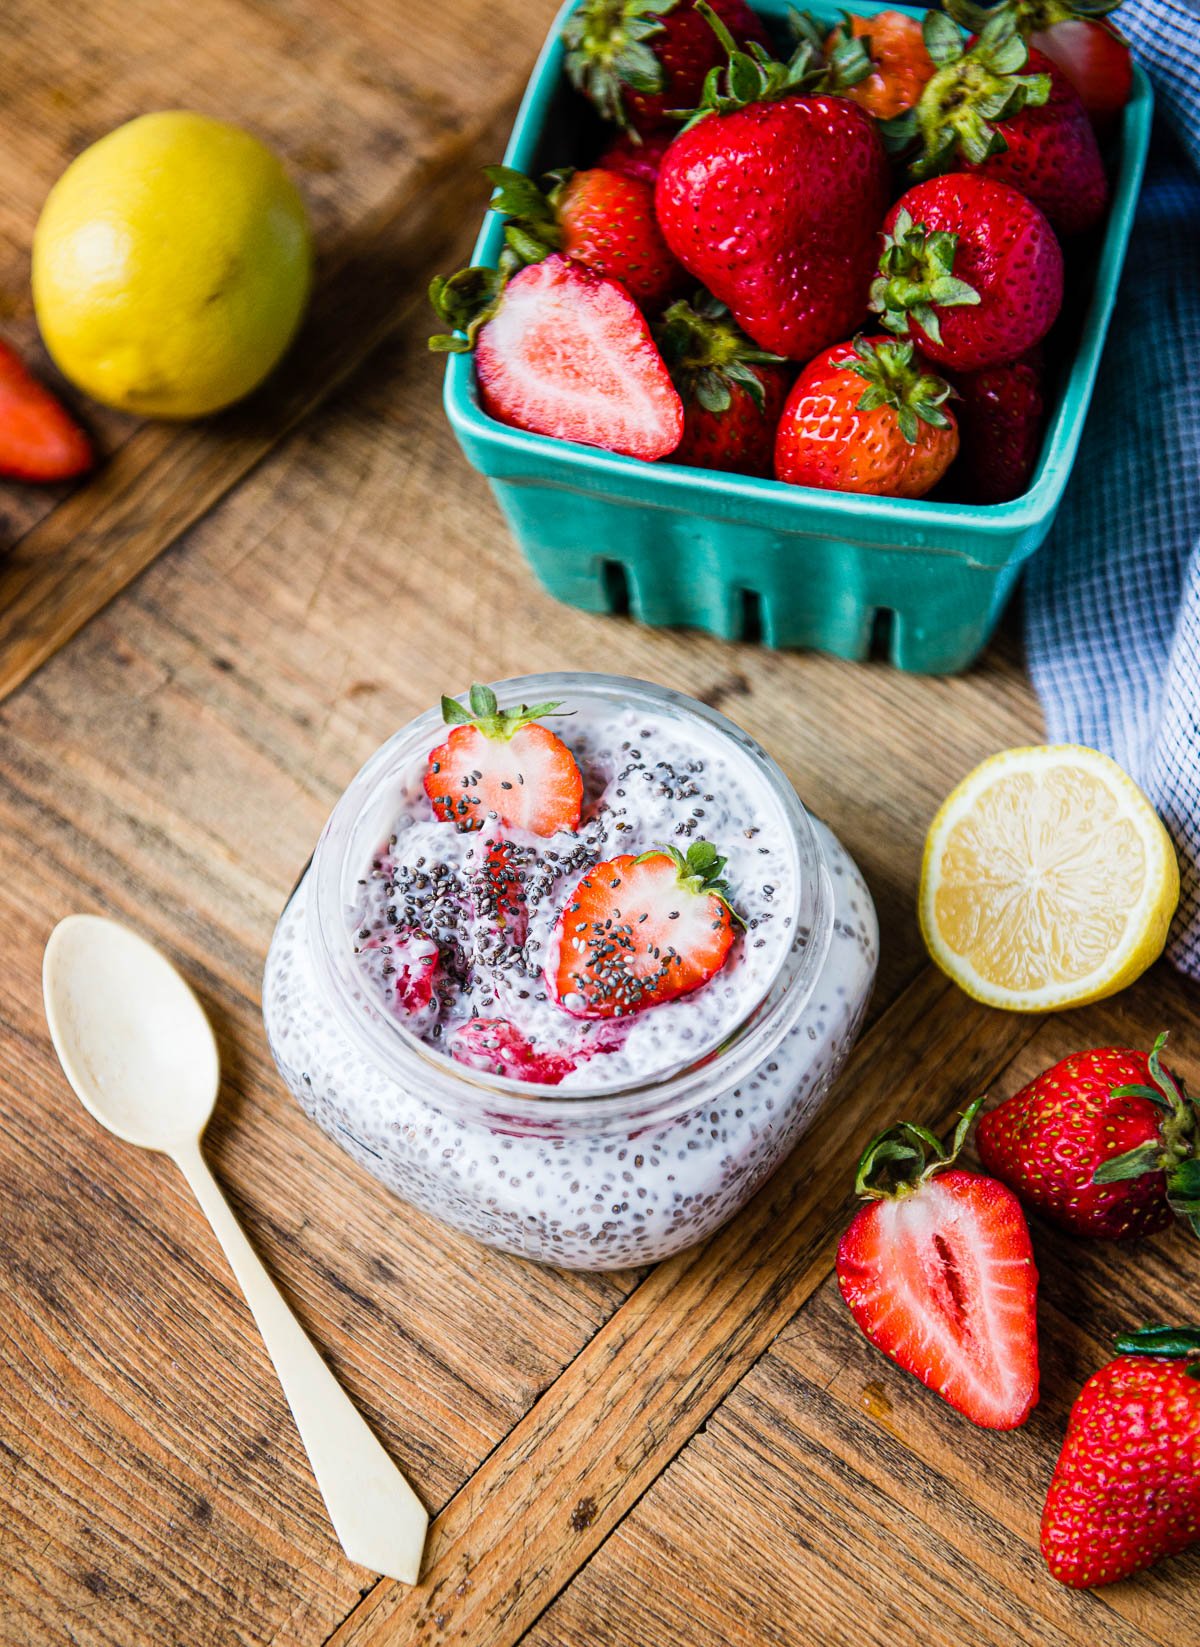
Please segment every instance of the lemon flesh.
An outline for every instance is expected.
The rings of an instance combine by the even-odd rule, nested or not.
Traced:
[[[265,377],[285,350],[303,313],[311,281],[311,246],[304,205],[274,153],[248,132],[198,113],[170,111],[144,115],[118,128],[80,154],[55,184],[44,205],[34,236],[32,275],[35,312],[47,349],[65,376],[96,399],[131,412],[155,417],[187,418],[205,415],[244,396]]]
[[[1170,837],[1145,795],[1111,758],[1082,746],[1018,748],[995,756],[975,769],[949,796],[929,829],[922,870],[919,910],[924,939],[934,961],[972,997],[997,1007],[1039,1012],[1080,1005],[1108,996],[1132,982],[1161,954],[1179,897],[1178,865]]]

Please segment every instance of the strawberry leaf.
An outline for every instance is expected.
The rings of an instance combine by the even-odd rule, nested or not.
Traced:
[[[1152,1139],[1125,1154],[1105,1160],[1094,1169],[1091,1182],[1102,1185],[1137,1178],[1161,1168],[1162,1145],[1158,1139]]]

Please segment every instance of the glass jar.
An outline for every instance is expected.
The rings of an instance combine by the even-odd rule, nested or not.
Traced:
[[[745,1203],[794,1145],[837,1075],[857,1033],[875,974],[878,933],[872,900],[857,870],[830,830],[807,815],[780,769],[751,738],[718,712],[665,688],[621,677],[557,672],[496,683],[501,702],[584,701],[669,722],[718,752],[740,775],[757,819],[771,817],[795,851],[789,945],[752,1009],[720,1043],[689,1062],[628,1085],[549,1087],[482,1072],[448,1058],[407,1029],[374,992],[355,959],[353,906],[361,874],[388,836],[404,793],[445,729],[438,709],[419,717],[384,744],[357,774],[331,815],[311,862],[279,920],[264,971],[263,1010],[270,1047],[283,1078],[305,1111],[356,1159],[403,1198],[492,1246],[539,1261],[580,1269],[622,1268],[662,1258],[707,1236]]]

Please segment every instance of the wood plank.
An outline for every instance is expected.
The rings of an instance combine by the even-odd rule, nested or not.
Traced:
[[[893,1115],[897,1086],[916,1094],[922,1120],[940,1120],[1004,1063],[1034,1030],[1032,1022],[970,1005],[952,1014],[944,1010],[953,986],[927,970],[862,1040],[832,1104],[773,1179],[738,1218],[702,1246],[657,1266],[475,1475],[431,1527],[427,1571],[416,1591],[382,1580],[333,1638],[331,1647],[359,1647],[385,1641],[435,1642],[447,1632],[490,1647],[516,1642],[560,1589],[604,1541],[655,1477],[740,1380],[828,1270],[832,1244],[846,1217],[845,1161],[850,1147]]]
[[[1090,1640],[1126,1647],[1177,1642],[1180,1618],[1194,1615],[1200,1596],[1200,1549],[1099,1593],[1072,1593],[1050,1579],[1038,1552],[1039,1514],[1071,1404],[1083,1380],[1109,1357],[1112,1334],[1148,1320],[1200,1317],[1200,1284],[1187,1235],[1179,1229],[1131,1246],[1074,1239],[1035,1217],[1031,1222],[1040,1274],[1041,1400],[1026,1427],[1002,1436],[977,1430],[879,1354],[857,1330],[831,1276],[777,1337],[770,1349],[567,1590],[525,1637],[526,1647],[568,1647],[585,1627],[613,1647],[812,1641],[847,1647],[878,1641],[925,1647],[1061,1647]],[[1179,1029],[1175,1057],[1185,1079],[1200,1076],[1200,1019],[1191,990],[1163,968],[1119,1000],[1044,1022],[991,1085],[998,1102],[1069,1050],[1123,1039],[1130,1017],[1169,1018]]]
[[[0,699],[7,695],[186,528],[198,519],[357,366],[423,297],[431,272],[466,255],[487,192],[478,169],[500,152],[530,62],[554,8],[549,4],[515,9],[510,28],[497,29],[501,7],[465,6],[446,18],[403,19],[391,8],[297,7],[282,40],[244,0],[224,0],[205,10],[202,28],[171,0],[139,7],[139,33],[152,44],[136,55],[123,50],[128,12],[115,0],[83,4],[67,39],[43,8],[26,3],[8,38],[22,46],[0,57],[0,88],[8,114],[0,140],[7,186],[0,185],[0,278],[19,294],[7,333],[52,382],[57,378],[36,342],[27,285],[28,248],[41,199],[69,158],[110,127],[147,108],[185,105],[237,120],[279,148],[310,204],[317,241],[320,280],[310,315],[282,367],[262,390],[228,413],[188,426],[143,423],[92,407],[105,465],[70,495],[9,484],[1,490],[11,550],[0,558]],[[494,46],[485,97],[456,77],[456,55],[478,50]],[[87,124],[80,125],[77,98],[87,95]],[[291,60],[302,44],[304,70]]]

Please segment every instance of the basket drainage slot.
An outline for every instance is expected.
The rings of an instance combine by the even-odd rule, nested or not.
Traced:
[[[601,564],[601,581],[605,602],[610,613],[617,616],[628,615],[630,608],[630,599],[628,579],[625,567],[619,560],[604,560]]]
[[[762,596],[755,590],[743,588],[740,592],[741,604],[741,613],[740,634],[743,641],[754,643],[761,643],[763,636],[762,607]]]
[[[880,608],[875,611],[869,645],[868,656],[871,661],[891,662],[896,616],[894,610],[887,608]]]

